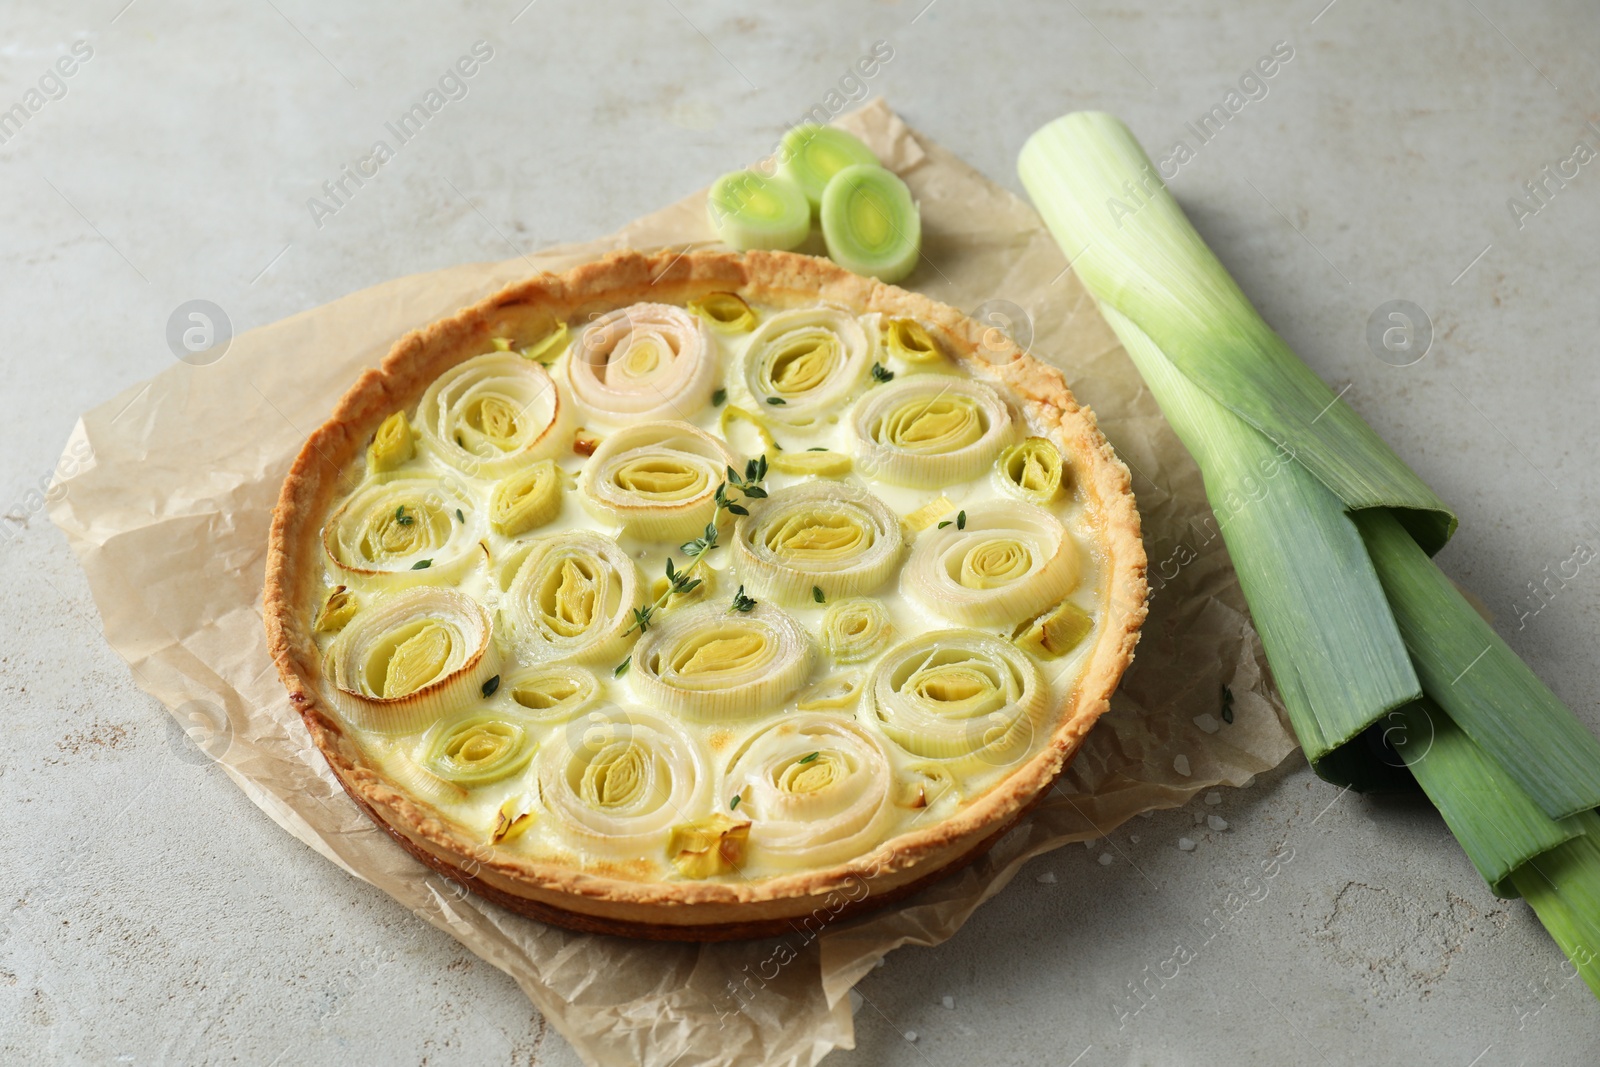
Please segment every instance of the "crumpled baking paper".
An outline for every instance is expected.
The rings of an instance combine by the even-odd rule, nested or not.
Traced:
[[[512,977],[590,1065],[807,1065],[854,1041],[849,988],[894,947],[946,940],[1034,854],[1101,835],[1142,810],[1180,805],[1202,788],[1244,784],[1294,750],[1240,591],[1206,503],[1199,474],[1031,207],[911,130],[880,100],[839,119],[906,180],[922,208],[925,259],[907,284],[1008,332],[1037,356],[1060,367],[1134,473],[1155,592],[1137,658],[1106,715],[1055,790],[980,861],[895,907],[784,939],[713,945],[651,943],[575,933],[539,924],[480,900],[411,859],[344,795],[291,708],[268,656],[260,610],[270,512],[293,456],[362,368],[376,364],[399,337],[538,270],[560,271],[614,249],[715,246],[700,192],[601,239],[496,264],[475,264],[391,281],[241,336],[211,365],[179,364],[81,417],[67,453],[94,457],[53,491],[51,513],[83,565],[110,644],[129,664],[138,685],[166,705],[194,739],[280,825],[333,862],[375,885]]]

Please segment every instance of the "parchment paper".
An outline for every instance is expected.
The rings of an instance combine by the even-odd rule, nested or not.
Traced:
[[[510,976],[589,1064],[813,1064],[831,1049],[854,1044],[849,988],[895,946],[942,942],[1037,853],[1106,833],[1141,810],[1179,805],[1206,787],[1243,784],[1294,750],[1233,571],[1211,521],[1198,473],[1032,209],[908,127],[879,100],[840,119],[908,182],[923,211],[925,260],[907,285],[1010,329],[1034,354],[1059,366],[1134,472],[1156,593],[1135,662],[1112,705],[1056,791],[982,860],[897,907],[824,929],[820,936],[707,946],[658,944],[572,933],[521,918],[469,895],[408,857],[345,797],[288,704],[266,650],[260,604],[269,515],[292,457],[363,367],[376,364],[398,337],[537,270],[560,271],[612,249],[714,246],[700,192],[600,240],[494,264],[470,265],[392,281],[238,337],[220,360],[207,366],[177,365],[81,417],[67,453],[94,457],[52,493],[51,515],[82,561],[111,646],[129,662],[136,683],[168,707],[193,739],[276,822],[333,862],[380,888]],[[1231,690],[1233,723],[1222,722],[1223,686]]]

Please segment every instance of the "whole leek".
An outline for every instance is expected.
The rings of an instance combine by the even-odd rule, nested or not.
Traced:
[[[1196,460],[1293,725],[1315,771],[1330,781],[1360,789],[1393,783],[1391,747],[1422,786],[1494,892],[1525,897],[1593,990],[1600,994],[1600,807],[1600,744],[1494,633],[1429,559],[1453,533],[1457,520],[1415,473],[1301,361],[1263,320],[1192,227],[1127,127],[1104,113],[1075,113],[1039,129],[1022,149],[1018,171],[1034,202],[1177,432]]]

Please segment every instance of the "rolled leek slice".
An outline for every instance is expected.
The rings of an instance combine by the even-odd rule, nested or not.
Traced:
[[[480,698],[482,683],[498,672],[499,656],[492,640],[488,613],[478,602],[461,592],[425,585],[372,601],[352,618],[326,648],[325,673],[333,687],[330,695],[337,710],[356,728],[382,734],[404,734],[424,730],[442,716]]]
[[[634,608],[644,604],[644,593],[638,570],[632,558],[613,540],[593,531],[573,530],[535,541],[517,568],[499,605],[507,642],[523,659],[538,662],[565,660],[580,663],[609,662],[623,655]]]
[[[842,168],[829,180],[821,198],[819,217],[829,257],[845,269],[889,283],[899,282],[913,272],[920,256],[921,223],[919,211],[906,184],[891,171],[876,165],[860,164]]]
[[[515,353],[497,351],[474,357],[438,376],[423,394],[416,416],[417,431],[428,450],[444,463],[469,475],[499,479],[532,460],[554,454],[564,443],[558,427],[564,416],[556,387],[542,366]]]
[[[499,688],[518,708],[521,715],[539,723],[557,723],[566,721],[593,702],[599,694],[600,683],[593,673],[574,664],[553,663],[518,670],[506,675]]]
[[[582,503],[599,520],[620,525],[630,535],[649,541],[679,541],[695,536],[718,517],[715,495],[727,468],[742,466],[742,461],[720,440],[686,422],[654,422],[625,427],[604,440],[586,465],[580,485]]]
[[[701,605],[667,614],[640,639],[633,652],[631,677],[637,692],[651,706],[692,721],[713,722],[752,716],[778,707],[807,679],[812,661],[810,641],[805,629],[781,609],[764,602],[748,613],[732,612],[719,603]]]
[[[313,623],[313,631],[320,633],[337,633],[353,618],[360,606],[356,597],[346,586],[340,585],[330,591]]]
[[[892,800],[894,777],[889,752],[881,740],[852,722],[824,714],[800,712],[783,718],[748,740],[730,763],[725,788],[741,799],[736,814],[752,820],[747,843],[751,859],[781,869],[816,868],[852,859],[869,851],[883,839],[896,817]]]
[[[893,632],[889,613],[881,600],[865,597],[853,597],[830,602],[823,616],[821,624],[821,640],[824,652],[839,664],[859,663],[872,658],[886,646]]]
[[[702,819],[674,827],[668,842],[668,852],[676,869],[686,878],[699,879],[737,872],[745,861],[750,823],[716,811]]]
[[[973,626],[1013,626],[1059,602],[1077,586],[1081,568],[1076,544],[1056,515],[1030,504],[1006,502],[963,513],[965,520],[925,532],[919,537],[902,577],[902,587],[911,597],[929,609],[958,622]]]
[[[799,186],[782,175],[767,177],[752,169],[726,173],[714,183],[707,197],[707,214],[720,239],[738,252],[755,249],[794,249],[804,242],[810,231],[811,208]]]
[[[836,420],[841,407],[857,392],[871,367],[871,344],[858,318],[843,309],[825,306],[778,312],[761,325],[752,336],[744,358],[744,380],[759,409],[772,420],[798,428],[811,428]]]
[[[515,537],[548,523],[560,514],[564,492],[564,474],[553,460],[547,459],[536,462],[498,482],[492,491],[489,517],[492,528],[503,536]]]
[[[737,520],[733,542],[735,563],[740,579],[757,599],[769,599],[790,607],[811,603],[818,588],[826,599],[857,596],[877,590],[895,571],[903,554],[904,540],[898,515],[866,489],[818,480],[778,490],[765,499],[749,502],[749,514]]]
[[[573,346],[567,372],[575,400],[584,417],[611,425],[670,418],[691,419],[708,404],[718,376],[718,360],[704,321],[681,308],[659,303],[639,303],[604,314],[584,329]]]
[[[697,315],[714,331],[729,334],[744,333],[754,329],[760,317],[744,299],[735,293],[724,291],[715,291],[689,302],[687,306],[689,311]]]
[[[831,178],[843,168],[854,165],[878,165],[878,158],[861,140],[839,128],[814,124],[802,124],[791,128],[781,141],[779,155],[781,160],[780,171],[800,188],[813,210],[820,208],[824,190]]]
[[[532,759],[536,746],[533,736],[525,725],[509,717],[494,713],[476,713],[459,718],[442,720],[431,729],[424,740],[425,768],[442,779],[467,789],[500,781],[522,771]]]
[[[367,452],[367,466],[369,473],[380,473],[392,471],[410,460],[415,454],[415,436],[404,413],[396,411],[387,417],[376,432]]]
[[[1031,436],[1007,447],[1001,454],[995,466],[996,481],[1003,489],[1036,505],[1047,506],[1060,494],[1063,482],[1063,461],[1059,449],[1047,438]]]
[[[894,484],[920,488],[940,487],[970,481],[984,472],[1016,435],[1016,426],[1007,403],[994,388],[975,380],[949,375],[924,374],[902,379],[876,389],[857,404],[850,423],[857,447],[857,465],[862,473]]]
[[[550,826],[585,852],[635,860],[650,856],[665,856],[673,826],[703,816],[710,807],[710,778],[700,749],[678,724],[665,717],[642,711],[605,707],[586,713],[542,746],[535,763],[540,793],[551,818]]]
[[[1040,671],[1028,655],[1007,641],[976,629],[929,631],[892,648],[877,666],[859,713],[912,755],[942,761],[954,775],[968,774],[1016,763],[1026,753],[1049,700]]]
[[[329,518],[322,535],[327,558],[340,570],[353,575],[384,578],[392,585],[443,581],[455,576],[474,559],[480,532],[472,498],[461,488],[429,478],[382,474],[368,480]]]

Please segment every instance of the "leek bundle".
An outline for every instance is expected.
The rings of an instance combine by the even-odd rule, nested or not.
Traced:
[[[1600,757],[1600,744],[1481,618],[1430,559],[1455,531],[1455,516],[1385,443],[1304,364],[1263,320],[1187,220],[1128,128],[1104,113],[1074,113],[1037,130],[1020,152],[1019,175],[1050,229],[1197,463],[1294,729],[1316,773],[1337,784],[1365,790],[1395,784],[1395,764],[1409,768],[1495,894],[1526,898],[1591,989],[1600,995]]]

